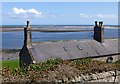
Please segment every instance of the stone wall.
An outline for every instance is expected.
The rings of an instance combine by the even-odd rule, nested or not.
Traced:
[[[63,80],[56,80],[56,82],[113,82],[111,83],[116,82],[119,84],[120,84],[120,71],[115,71],[117,72],[113,71],[109,71],[107,72],[97,73],[93,74],[89,74],[85,75],[81,74],[80,76],[75,76],[73,79],[69,80],[67,79],[69,78],[63,78]]]

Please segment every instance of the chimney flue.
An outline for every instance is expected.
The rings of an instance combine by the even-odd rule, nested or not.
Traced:
[[[97,25],[97,21],[95,21],[94,34],[94,40],[99,41],[97,42],[103,43],[104,41],[104,31],[103,22],[101,22],[103,21],[99,22],[99,26]]]

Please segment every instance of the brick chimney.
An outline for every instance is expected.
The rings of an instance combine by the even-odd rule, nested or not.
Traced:
[[[27,20],[27,24],[25,28],[24,29],[24,45],[28,47],[29,48],[33,47],[32,46],[31,33],[30,22],[28,21]]]
[[[100,22],[99,21],[99,26],[97,21],[96,21],[95,21],[94,34],[94,40],[95,40],[101,43],[104,43],[104,31],[103,22]]]

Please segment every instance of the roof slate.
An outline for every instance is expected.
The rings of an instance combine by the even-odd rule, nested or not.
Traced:
[[[74,59],[88,57],[100,57],[100,56],[112,54],[119,53],[118,50],[118,39],[105,39],[105,42],[104,43],[100,43],[94,40],[85,40],[73,41],[57,42],[52,42],[36,43],[32,43],[32,50],[31,48],[32,55],[33,55],[36,62],[44,61],[50,58],[54,59],[56,58],[60,58],[64,60]]]

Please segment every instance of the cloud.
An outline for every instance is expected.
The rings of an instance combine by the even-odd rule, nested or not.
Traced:
[[[41,13],[43,12],[37,11],[38,10],[31,8],[33,9],[26,9],[14,7],[12,10],[13,11],[8,13],[10,17],[19,19],[20,18],[36,18],[45,17],[45,14]]]
[[[97,14],[96,17],[101,18],[109,18],[107,19],[111,18],[109,19],[113,18],[117,18],[117,16],[115,15],[110,14],[112,15],[109,14],[107,15],[108,14]]]
[[[18,14],[40,14],[41,15],[43,13],[36,11],[38,10],[32,9],[27,9],[27,10],[20,8],[15,8],[17,7],[13,8],[13,13]]]
[[[80,13],[80,17],[85,18],[97,18],[104,19],[108,19],[117,18],[117,15],[109,14],[103,14],[91,15]]]
[[[58,17],[54,14],[51,14],[51,17],[56,18],[54,17]]]
[[[66,14],[59,15],[61,14],[52,14],[44,13],[33,8],[31,9],[26,9],[14,7],[14,8],[11,9],[13,10],[6,15],[7,14],[2,14],[5,15],[11,18],[18,19],[31,18],[38,18],[49,17],[53,18],[60,17],[64,17],[65,15]]]
[[[87,18],[89,17],[89,15],[81,13],[80,12],[80,17]]]

